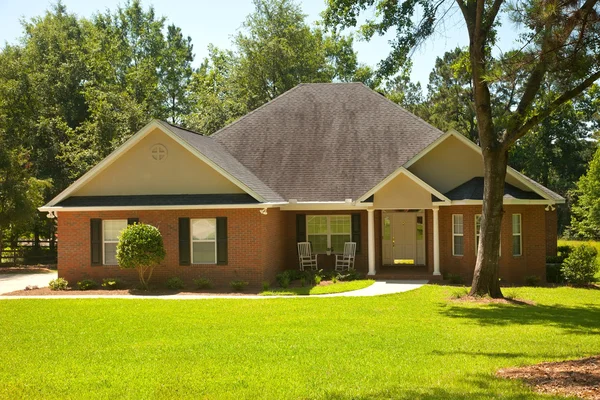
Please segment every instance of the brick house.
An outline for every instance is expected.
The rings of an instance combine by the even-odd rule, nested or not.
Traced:
[[[297,267],[296,242],[310,241],[322,268],[331,268],[335,256],[325,254],[328,247],[339,253],[346,241],[357,241],[356,269],[370,275],[435,277],[448,272],[471,279],[475,263],[483,192],[483,164],[480,148],[455,131],[443,133],[362,84],[302,84],[208,137],[155,119],[40,210],[58,219],[58,275],[72,282],[85,278],[122,277],[135,279],[133,272],[116,267],[116,244],[120,230],[136,220],[159,227],[165,242],[168,257],[155,271],[156,280],[177,276],[189,281],[205,276],[220,285],[241,278],[255,285],[272,280],[278,271]],[[556,205],[565,199],[509,167],[506,178],[501,245],[501,278],[516,283],[533,274],[545,279],[545,256],[556,251]]]

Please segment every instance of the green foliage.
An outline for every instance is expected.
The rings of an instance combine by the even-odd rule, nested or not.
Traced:
[[[181,289],[184,287],[184,283],[182,279],[178,277],[171,277],[166,281],[165,286],[169,289],[176,290]]]
[[[209,289],[213,286],[211,281],[207,278],[198,278],[193,281],[197,289]]]
[[[594,247],[586,245],[583,245],[576,247],[563,263],[561,270],[566,281],[575,285],[583,285],[588,284],[594,281],[595,274],[598,272],[598,264],[596,259],[598,252]]]
[[[535,287],[540,286],[541,282],[541,278],[539,276],[535,275],[525,276],[525,285],[528,286]]]
[[[119,289],[123,287],[123,283],[121,279],[117,278],[104,278],[101,286],[106,289],[110,290],[114,290]]]
[[[77,283],[79,290],[85,291],[88,290],[95,289],[98,287],[98,283],[95,281],[91,279],[87,279],[80,281]]]
[[[54,291],[58,291],[67,290],[68,288],[68,281],[63,278],[56,278],[58,279],[51,280],[49,283],[49,288]]]
[[[562,273],[562,262],[559,264],[547,264],[546,267],[546,278],[547,282],[552,283],[560,283],[558,284],[564,283],[564,277]]]
[[[571,230],[576,233],[581,237],[589,239],[600,238],[600,147],[596,152],[591,162],[590,162],[588,171],[578,180],[576,189],[571,192],[573,198],[571,225]]]
[[[320,285],[321,281],[322,281],[322,277],[320,275],[316,274],[315,273],[313,280],[315,285]]]
[[[465,282],[460,274],[447,273],[449,274],[444,274],[446,275],[444,279],[449,281],[449,283],[454,284],[462,284]]]
[[[239,292],[243,291],[249,284],[250,283],[245,281],[239,280],[235,280],[230,282],[230,286],[234,291]]]
[[[148,289],[148,281],[150,280],[154,267],[160,264],[165,258],[166,254],[161,233],[156,227],[149,225],[148,224],[137,224],[130,225],[122,231],[117,244],[117,260],[120,267],[128,269],[137,269],[141,284],[143,288]]]
[[[262,283],[262,287],[263,291],[267,291],[269,290],[271,285],[270,286],[270,282],[266,281],[263,281]]]

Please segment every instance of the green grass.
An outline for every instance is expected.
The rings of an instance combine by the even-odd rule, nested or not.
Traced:
[[[456,288],[432,285],[401,294],[360,298],[355,297],[256,299],[169,300],[141,299],[33,299],[0,301],[0,399],[65,398],[106,398],[291,399],[550,399],[555,397],[537,395],[520,382],[498,379],[493,375],[498,368],[582,357],[600,353],[600,291],[569,288],[512,288],[513,294],[536,302],[535,306],[497,304],[477,305],[447,301]]]
[[[261,292],[260,294],[264,296],[285,295],[316,295],[338,293],[352,291],[365,288],[372,285],[375,281],[373,280],[355,280],[357,281],[341,282],[325,286],[311,286],[288,288],[275,288],[271,290]]]
[[[558,246],[566,245],[575,246],[579,246],[583,244],[586,244],[595,247],[598,252],[597,260],[600,265],[600,241],[592,241],[594,240],[587,241],[565,240],[560,239],[562,240],[558,240]],[[600,269],[599,267],[599,271],[596,273],[595,278],[600,281]]]

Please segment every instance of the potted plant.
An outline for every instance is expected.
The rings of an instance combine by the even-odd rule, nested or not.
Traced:
[[[329,248],[326,248],[326,253],[328,256],[332,254],[331,253],[334,251],[333,247]]]

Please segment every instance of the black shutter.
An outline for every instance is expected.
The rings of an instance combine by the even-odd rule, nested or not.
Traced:
[[[351,215],[351,219],[352,235],[351,234],[352,242],[356,242],[356,252],[359,253],[361,252],[361,216],[359,213],[355,213]]]
[[[138,223],[139,223],[139,218],[128,218],[127,223],[128,225],[132,225]]]
[[[228,262],[228,247],[227,224],[227,217],[217,217],[216,220],[217,253],[217,264],[222,265],[226,265]]]
[[[95,266],[102,265],[102,219],[91,219],[90,221],[91,233],[90,237],[91,241],[91,265]]]
[[[296,242],[306,242],[307,237],[306,234],[306,215],[304,214],[296,214]]]
[[[179,265],[191,265],[191,246],[190,223],[190,218],[179,218]]]

